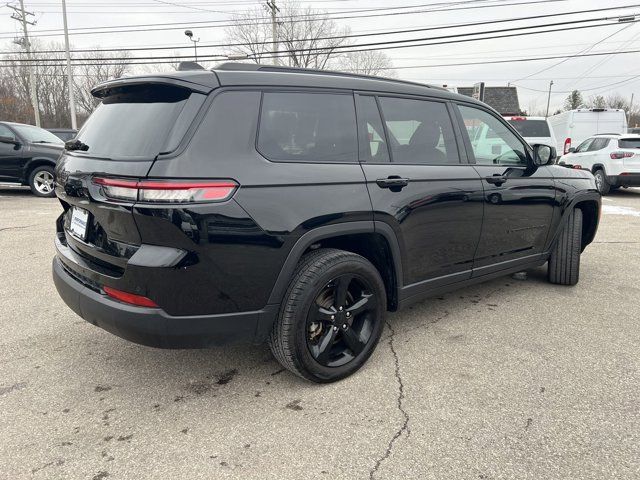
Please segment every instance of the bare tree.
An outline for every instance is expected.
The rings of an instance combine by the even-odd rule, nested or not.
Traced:
[[[325,13],[310,7],[304,8],[291,1],[284,4],[280,10],[277,30],[281,63],[289,66],[319,69],[327,68],[330,60],[338,55],[337,49],[348,44],[346,36],[350,33],[347,27],[341,27]],[[273,56],[271,24],[265,19],[265,13],[258,7],[235,16],[227,32],[229,43],[241,44],[230,48],[231,55],[246,55],[248,59],[257,63],[261,63]]]
[[[604,108],[607,106],[607,102],[603,96],[601,95],[596,95],[591,97],[587,103],[587,105],[591,108]]]
[[[629,110],[629,100],[624,98],[619,93],[615,93],[610,95],[606,99],[606,106],[610,108],[616,109],[620,109]]]
[[[395,76],[392,62],[389,56],[383,52],[374,50],[351,52],[347,53],[340,57],[336,64],[337,68],[342,71],[367,75],[374,75],[391,77]]]
[[[80,58],[85,60],[81,65],[75,68],[75,92],[76,100],[79,110],[87,116],[93,111],[100,101],[91,95],[91,89],[98,84],[105,81],[121,77],[129,73],[131,69],[129,52],[118,52],[108,53],[97,50],[84,53]],[[113,60],[116,58],[126,58],[126,60]]]

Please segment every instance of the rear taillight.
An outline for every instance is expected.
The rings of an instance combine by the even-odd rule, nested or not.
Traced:
[[[105,197],[115,200],[150,203],[198,203],[223,201],[230,198],[238,187],[237,183],[231,180],[199,181],[165,180],[138,180],[101,177],[93,177],[93,183],[100,186]]]
[[[634,156],[634,152],[614,152],[610,153],[610,158],[613,159],[618,159],[629,158]]]
[[[564,154],[568,154],[571,147],[571,138],[566,138],[565,142],[564,143]]]
[[[103,289],[106,294],[110,297],[117,300],[131,305],[143,307],[158,308],[158,305],[152,300],[144,296],[139,295],[130,293],[115,289],[110,287],[104,286]]]

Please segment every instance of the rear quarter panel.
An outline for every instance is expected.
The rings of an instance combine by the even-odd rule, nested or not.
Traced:
[[[372,210],[361,167],[358,163],[345,164],[270,162],[260,155],[255,147],[261,97],[257,89],[228,89],[215,92],[209,111],[184,150],[177,156],[156,161],[149,173],[149,177],[194,178],[228,178],[236,180],[240,186],[233,199],[222,204],[195,205],[187,211],[165,208],[153,212],[138,208],[136,218],[143,242],[150,243],[146,235],[156,230],[172,231],[169,238],[153,238],[154,243],[173,245],[180,236],[181,247],[192,252],[204,284],[212,282],[211,296],[223,298],[240,298],[240,301],[225,303],[224,312],[211,310],[219,301],[209,303],[209,313],[223,313],[229,311],[255,310],[265,305],[287,256],[295,243],[304,233],[321,226],[346,222],[367,220],[373,227]],[[173,222],[177,229],[160,229],[149,225],[143,226],[149,222]],[[206,299],[206,291],[196,296]]]

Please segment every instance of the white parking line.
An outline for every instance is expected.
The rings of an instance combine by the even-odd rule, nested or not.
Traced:
[[[640,217],[640,211],[630,207],[619,206],[607,205],[602,205],[602,214],[622,215],[629,216]]]

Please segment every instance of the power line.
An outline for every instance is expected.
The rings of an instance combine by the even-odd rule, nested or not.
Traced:
[[[479,32],[472,32],[440,36],[364,43],[359,44],[331,47],[332,51],[338,53],[348,53],[373,50],[382,50],[457,43],[513,37],[536,34],[551,33],[561,31],[617,25],[613,23],[607,23],[559,28],[559,26],[570,25],[607,20],[608,16],[600,18],[586,19],[544,24],[498,29]],[[181,59],[191,57],[179,56],[159,56],[157,57],[142,57],[78,58],[74,59],[74,64],[85,63],[95,61],[105,62],[124,61],[130,65],[132,60],[151,60],[156,63],[172,63]],[[273,51],[261,52],[260,59],[273,58],[278,55],[286,57],[291,54],[298,53],[322,52],[327,51],[327,47],[305,47],[301,48],[284,50],[278,53]],[[201,58],[206,58],[210,60],[225,60],[227,55],[202,55]],[[500,33],[512,31],[516,33],[478,38],[467,38],[473,36]],[[520,30],[538,29],[545,27],[555,27],[551,30],[543,30],[535,32],[521,32]],[[0,59],[0,63],[5,62],[25,62],[22,60]],[[46,59],[51,62],[57,62],[61,60],[57,59]],[[433,40],[447,40],[440,42],[433,42]],[[412,42],[428,42],[415,44]],[[170,60],[169,62],[165,62],[161,60]]]
[[[531,20],[589,13],[593,13],[620,9],[620,7],[607,7],[603,8],[566,12],[520,17],[464,23],[448,24],[437,26],[396,30],[390,30],[372,33],[350,34],[346,35],[296,39],[290,41],[297,42],[338,39],[347,38],[358,38],[420,32],[436,30],[443,30],[457,28]],[[105,52],[144,51],[167,50],[187,49],[192,48],[189,46],[179,45],[177,46],[149,47],[131,47],[107,49],[79,49],[70,51],[73,53],[80,53],[100,51]],[[201,48],[218,48],[257,45],[267,45],[272,43],[272,41],[260,41],[262,42],[239,43],[228,43],[201,45]],[[59,53],[63,53],[63,50],[40,50],[33,52],[40,54]],[[633,8],[640,7],[640,4],[635,4],[623,8]],[[0,52],[3,54],[10,54],[14,52]],[[594,19],[594,21],[604,19],[602,18]]]
[[[154,31],[179,30],[187,26],[201,25],[210,28],[223,28],[237,26],[249,26],[270,25],[271,21],[259,23],[220,23],[228,20],[210,21],[180,22],[126,25],[128,27],[150,27],[161,26],[162,28],[127,29],[111,30],[105,29],[119,28],[123,26],[95,27],[81,27],[74,30],[73,35],[93,35],[138,32],[142,33]],[[288,23],[323,21],[327,19],[335,20],[369,18],[385,16],[409,15],[421,13],[446,12],[450,11],[525,5],[558,2],[565,2],[570,0],[531,0],[523,2],[468,6],[466,4],[491,1],[506,1],[504,0],[468,0],[464,2],[442,3],[444,5],[465,5],[457,7],[449,8],[427,9],[397,12],[397,11],[364,15],[344,16],[338,16],[322,15],[319,19],[309,18],[301,20],[288,20]],[[60,30],[44,30],[41,32],[59,32],[57,33],[41,33],[32,36],[43,37],[61,36]],[[613,7],[613,9],[622,9],[631,8],[632,6]],[[386,7],[387,11],[391,8],[412,8],[405,5],[405,7]],[[375,9],[364,9],[363,11],[379,11]],[[1,34],[10,34],[10,32],[2,32]],[[174,27],[170,25],[180,25]],[[0,37],[1,39],[10,37]]]

